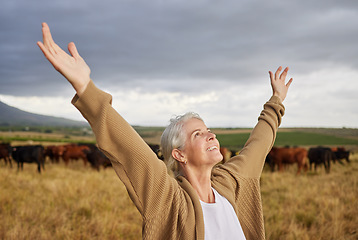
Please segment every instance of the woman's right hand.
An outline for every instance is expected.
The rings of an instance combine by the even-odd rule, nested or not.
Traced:
[[[53,41],[49,27],[46,23],[42,23],[43,43],[39,41],[37,44],[40,48],[45,56],[55,69],[59,72],[71,83],[73,87],[76,91],[78,95],[82,94],[90,81],[90,68],[83,59],[78,53],[77,49],[74,43],[72,42],[68,44],[68,49],[71,56],[64,51]]]

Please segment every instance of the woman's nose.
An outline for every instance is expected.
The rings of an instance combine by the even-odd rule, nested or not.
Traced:
[[[214,133],[210,132],[208,132],[208,141],[214,140],[216,137],[216,135]]]

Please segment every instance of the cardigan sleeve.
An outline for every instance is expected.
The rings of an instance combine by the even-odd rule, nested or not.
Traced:
[[[258,119],[258,122],[252,131],[248,139],[243,148],[238,155],[231,158],[228,162],[224,164],[225,168],[228,168],[240,175],[244,177],[255,178],[260,178],[266,157],[273,145],[276,137],[277,130],[281,122],[282,117],[284,114],[285,109],[281,101],[278,97],[272,96],[269,101],[264,104],[264,108],[261,113]]]
[[[168,174],[165,163],[157,158],[155,154],[137,133],[111,105],[112,101],[112,96],[96,87],[92,81],[88,85],[84,93],[80,97],[77,95],[73,98],[72,103],[81,113],[91,126],[96,138],[97,143],[99,147],[111,161],[115,171],[126,187],[130,197],[145,220],[158,215],[165,213],[164,205],[169,207],[175,192],[178,190],[178,185],[174,178]]]

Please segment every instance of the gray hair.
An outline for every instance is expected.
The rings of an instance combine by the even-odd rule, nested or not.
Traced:
[[[182,129],[185,122],[189,120],[194,118],[203,121],[199,114],[192,112],[188,112],[184,114],[176,116],[170,119],[170,123],[163,132],[161,138],[161,143],[162,153],[164,157],[164,161],[166,161],[168,169],[172,170],[175,176],[180,175],[180,167],[179,163],[172,155],[173,148],[174,149],[184,148],[186,137]]]

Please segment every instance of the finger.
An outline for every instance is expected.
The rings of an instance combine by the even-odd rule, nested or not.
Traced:
[[[53,45],[50,43],[53,42],[52,36],[48,25],[46,23],[42,23],[42,28],[43,38],[43,42],[45,46],[49,46]]]
[[[44,46],[48,49],[50,53],[54,55],[58,53],[59,49],[60,50],[58,46],[54,41],[48,25],[44,22],[43,24],[42,22],[43,29],[42,27],[43,37],[43,42]]]
[[[37,44],[42,52],[45,54],[46,49],[45,48],[45,47],[42,42],[38,41]]]
[[[286,77],[289,69],[290,68],[286,67],[280,76],[281,77],[279,78],[284,80]]]
[[[37,44],[47,59],[49,57],[47,56],[51,54],[50,53],[46,47],[42,42],[38,41]]]
[[[42,23],[42,28],[43,42],[42,47],[40,46],[41,49],[44,53],[46,57],[47,58],[49,57],[47,57],[50,53],[51,55],[53,51],[49,50],[52,48],[51,40],[53,41],[47,24],[46,23]]]
[[[269,70],[269,74],[271,81],[274,79],[274,76],[272,72],[270,71]]]
[[[281,71],[282,70],[282,66],[279,66],[279,67],[275,73],[275,79],[278,79]]]
[[[46,48],[42,42],[38,41],[37,44],[41,50],[48,61],[53,65],[55,64],[55,59],[48,49]]]
[[[287,88],[289,88],[293,80],[293,78],[291,78],[286,85]]]
[[[81,57],[80,56],[74,43],[72,42],[71,41],[68,45],[68,49],[71,55],[75,58]]]

